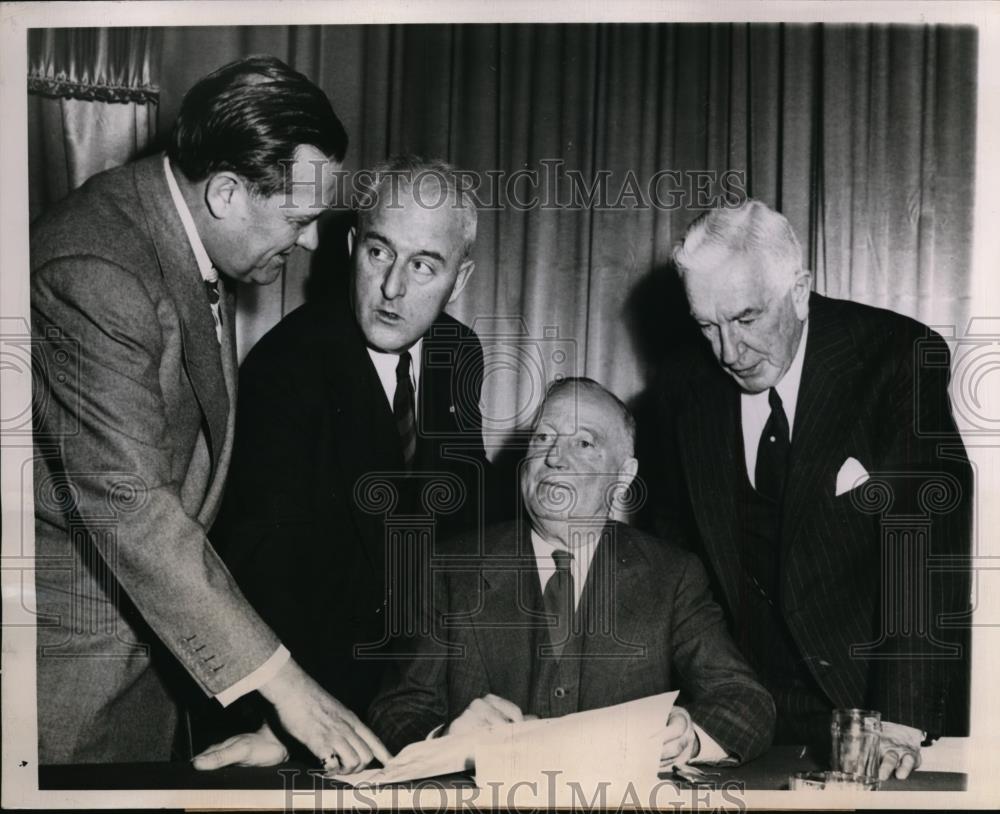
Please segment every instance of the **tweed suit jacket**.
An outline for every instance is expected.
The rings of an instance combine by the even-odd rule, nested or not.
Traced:
[[[951,413],[948,391],[950,352],[940,336],[914,320],[880,309],[811,294],[807,343],[793,429],[788,475],[781,517],[778,603],[802,658],[832,706],[878,708],[885,719],[941,734],[949,704],[967,656],[956,630],[968,622],[970,582],[965,558],[971,553],[971,469]],[[732,621],[746,612],[749,587],[739,565],[748,516],[740,497],[747,480],[740,416],[740,392],[704,347],[681,353],[662,386],[660,419],[662,480],[653,498],[663,510],[664,528],[682,529],[710,565]],[[861,463],[870,480],[837,495],[837,474],[850,457]]]
[[[774,704],[729,637],[721,609],[712,599],[703,567],[692,553],[619,523],[609,523],[597,547],[577,613],[588,617],[576,639],[569,643],[562,657],[579,659],[579,711],[598,708],[676,689],[681,691],[678,701],[701,727],[735,758],[745,762],[764,751],[772,740]],[[525,713],[539,714],[532,706],[532,678],[540,659],[535,632],[545,622],[532,612],[531,595],[540,595],[538,572],[527,523],[522,520],[488,528],[482,541],[461,538],[450,542],[431,566],[434,584],[429,631],[420,639],[413,657],[393,664],[368,716],[373,729],[393,751],[426,736],[434,727],[454,720],[475,699],[492,692],[513,702]]]
[[[169,754],[171,715],[156,712],[173,703],[165,692],[150,693],[136,710],[135,688],[152,681],[163,644],[206,694],[218,694],[258,667],[275,651],[279,641],[243,597],[204,534],[218,510],[231,449],[236,373],[231,295],[223,296],[224,335],[221,348],[198,268],[165,179],[162,155],[97,175],[34,224],[31,243],[31,308],[35,355],[35,490],[37,583],[40,620],[38,631],[39,733],[42,762],[165,759]]]

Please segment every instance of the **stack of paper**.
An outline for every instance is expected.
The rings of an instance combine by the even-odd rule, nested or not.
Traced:
[[[387,785],[475,769],[477,785],[483,788],[535,789],[540,800],[569,800],[582,793],[589,797],[596,784],[606,783],[609,790],[632,783],[638,787],[656,782],[664,727],[678,693],[670,692],[610,707],[572,714],[559,718],[527,721],[463,735],[450,735],[410,744],[384,767],[349,775],[334,775],[335,779],[354,785]]]

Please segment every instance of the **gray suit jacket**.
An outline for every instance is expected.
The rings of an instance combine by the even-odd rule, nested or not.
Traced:
[[[727,633],[721,609],[713,602],[703,567],[695,555],[622,524],[608,524],[592,561],[578,614],[588,602],[591,610],[578,638],[568,644],[563,657],[579,659],[579,710],[595,709],[679,688],[680,701],[695,721],[727,751],[744,762],[763,752],[771,742],[775,712],[771,697],[758,682]],[[524,713],[545,714],[533,706],[532,678],[540,659],[535,633],[544,622],[533,610],[532,594],[540,597],[538,574],[526,521],[516,521],[487,529],[483,541],[457,538],[431,559],[429,574],[434,584],[430,627],[418,640],[414,657],[395,663],[370,711],[370,724],[391,750],[426,736],[435,726],[455,719],[475,699],[491,692],[516,703]]]
[[[39,616],[38,687],[40,760],[50,762],[163,759],[169,756],[174,707],[159,678],[157,640],[165,646],[207,694],[216,694],[263,664],[279,642],[245,600],[204,535],[218,508],[232,443],[235,372],[233,299],[223,297],[224,340],[220,349],[200,273],[167,187],[160,155],[94,177],[32,226],[31,303],[34,344],[36,561]]]

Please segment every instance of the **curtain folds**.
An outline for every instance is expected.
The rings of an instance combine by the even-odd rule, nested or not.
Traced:
[[[31,219],[96,173],[120,165],[142,153],[156,137],[159,90],[154,77],[159,68],[161,33],[158,29],[93,29],[33,29],[29,31],[28,114],[29,142],[29,211]]]
[[[235,58],[262,52],[274,54],[310,76],[328,93],[351,138],[346,168],[361,168],[400,150],[446,158],[481,179],[481,209],[475,273],[452,312],[481,332],[490,364],[484,387],[484,418],[490,427],[502,432],[527,419],[545,381],[557,372],[594,376],[628,401],[642,394],[660,357],[685,329],[686,306],[669,267],[670,249],[696,214],[728,193],[748,193],[785,212],[799,236],[819,292],[895,309],[936,326],[964,325],[970,315],[977,32],[973,27],[927,26],[734,24],[580,25],[455,25],[163,28],[160,124],[168,130],[185,89],[204,74]],[[240,353],[309,295],[311,284],[334,273],[324,246],[314,257],[294,256],[280,285],[240,292]],[[342,229],[331,238],[342,258]]]
[[[159,30],[151,28],[117,29],[108,28],[72,29],[33,29],[29,31],[29,57],[28,88],[30,92],[54,97],[106,102],[156,103],[159,91],[153,79],[154,63],[159,57]]]

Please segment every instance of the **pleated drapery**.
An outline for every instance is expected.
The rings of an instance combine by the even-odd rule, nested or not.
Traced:
[[[628,401],[642,393],[661,355],[685,329],[685,305],[669,268],[670,250],[692,218],[724,188],[758,197],[785,213],[798,233],[818,292],[896,309],[936,326],[964,325],[970,315],[977,33],[973,27],[929,26],[724,24],[581,25],[456,25],[164,28],[159,78],[161,135],[171,125],[184,91],[199,77],[232,59],[254,53],[272,53],[311,77],[328,93],[351,138],[346,168],[362,168],[403,150],[446,159],[478,175],[488,199],[490,174],[503,180],[501,199],[481,210],[475,273],[451,312],[480,331],[488,353],[483,412],[488,427],[501,433],[528,419],[546,379],[559,372],[594,376]],[[343,231],[333,231],[336,251],[325,246],[312,258],[297,252],[279,285],[240,291],[240,353],[305,298],[343,255]],[[558,181],[561,199],[542,206],[551,179]],[[649,187],[659,177],[660,205],[649,202]],[[510,200],[533,192],[538,200],[530,207]]]
[[[91,28],[87,29],[34,29],[29,31],[29,208],[32,219],[92,175],[126,162],[147,147],[156,135],[159,88],[152,77],[159,66],[160,30],[144,28],[128,29]]]

